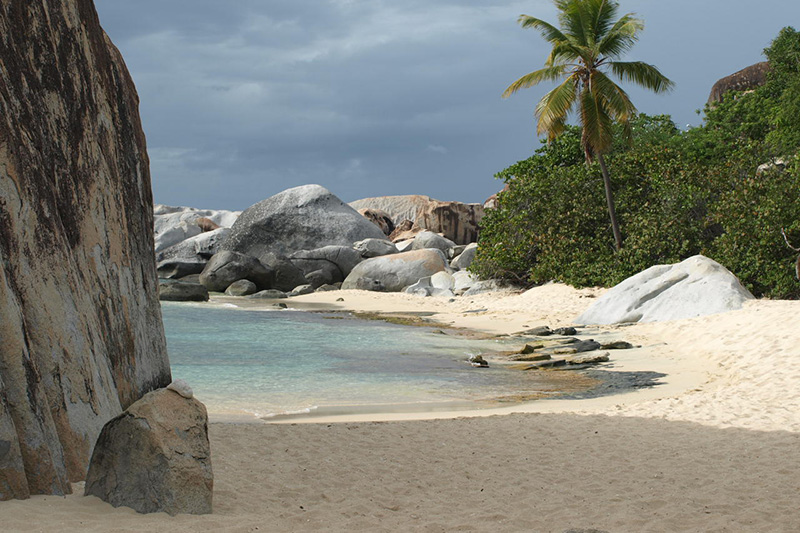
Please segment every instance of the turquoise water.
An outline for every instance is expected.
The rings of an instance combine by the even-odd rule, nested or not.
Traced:
[[[345,412],[374,409],[376,405],[424,409],[432,406],[480,402],[506,395],[535,393],[544,387],[531,373],[513,371],[497,366],[487,369],[475,369],[466,362],[468,356],[498,347],[494,341],[475,341],[433,333],[426,329],[353,319],[343,315],[325,315],[295,311],[255,311],[217,305],[162,302],[162,309],[173,378],[186,380],[211,413],[246,414],[264,417],[342,407]]]

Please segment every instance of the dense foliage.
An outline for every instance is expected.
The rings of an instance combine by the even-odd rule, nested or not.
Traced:
[[[797,156],[800,145],[800,32],[786,27],[765,52],[772,68],[766,84],[752,92],[727,94],[722,103],[706,109],[705,125],[681,133],[667,116],[639,116],[632,121],[633,144],[618,142],[606,158],[613,175],[617,209],[624,233],[624,248],[616,253],[606,209],[600,168],[583,163],[580,128],[571,127],[528,160],[520,161],[496,175],[510,186],[500,197],[500,208],[489,211],[484,219],[478,254],[472,270],[484,277],[499,277],[528,286],[556,279],[576,286],[599,285],[610,286],[652,265],[676,262],[700,252],[728,267],[756,295],[780,298],[800,298],[800,282],[794,278],[794,264],[797,254],[787,247],[780,232],[783,227],[794,246],[800,246],[800,163]]]

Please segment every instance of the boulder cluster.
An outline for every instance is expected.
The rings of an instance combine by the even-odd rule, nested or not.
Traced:
[[[441,202],[420,196],[385,197],[361,200],[349,205],[320,185],[306,185],[286,190],[254,205],[242,212],[203,210],[156,205],[155,210],[155,248],[161,300],[206,301],[210,292],[255,298],[281,298],[328,290],[353,289],[387,292],[405,291],[424,296],[450,296],[496,289],[496,283],[480,282],[466,270],[474,258],[477,247],[478,223],[483,215],[482,205]]]

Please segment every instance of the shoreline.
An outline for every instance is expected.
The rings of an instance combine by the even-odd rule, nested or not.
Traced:
[[[798,406],[796,410],[765,404],[758,398],[764,395],[763,385],[772,378],[786,381],[781,390],[800,390],[800,371],[779,372],[800,365],[800,332],[793,331],[793,316],[800,316],[800,301],[753,300],[738,311],[670,322],[594,327],[585,328],[585,336],[601,334],[641,346],[635,350],[613,350],[611,364],[603,369],[612,372],[653,372],[665,375],[656,386],[605,396],[582,399],[545,399],[498,407],[428,412],[401,412],[318,415],[313,413],[287,418],[262,421],[268,424],[296,424],[431,420],[515,414],[562,413],[640,416],[694,422],[721,427],[742,427],[751,429],[800,431],[800,394],[783,399],[780,403]],[[396,293],[375,293],[364,291],[335,291],[310,294],[280,301],[295,309],[312,312],[347,312],[382,317],[424,314],[425,327],[450,328],[459,333],[495,336],[513,334],[542,324],[553,328],[574,325],[572,320],[606,290],[594,288],[577,290],[561,284],[552,283],[521,292],[486,293],[453,301]],[[219,304],[233,304],[245,309],[269,310],[275,300],[257,301],[216,295],[211,302]],[[217,424],[232,421],[230,417],[213,412],[210,419]],[[760,336],[747,334],[747,326],[760,329]],[[777,353],[763,352],[767,345],[773,345]],[[736,416],[736,410],[744,410],[747,416]],[[772,359],[776,361],[775,372],[770,369]],[[736,390],[746,392],[737,398]]]

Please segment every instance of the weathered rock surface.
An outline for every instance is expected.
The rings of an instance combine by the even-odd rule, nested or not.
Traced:
[[[405,219],[411,221],[416,227],[438,233],[459,244],[466,244],[477,241],[479,224],[484,214],[484,207],[480,204],[466,204],[458,202],[442,202],[426,196],[416,195],[390,196],[369,198],[358,200],[349,204],[356,209],[373,209],[382,211],[390,215],[395,225],[399,226]],[[396,240],[397,236],[391,239]]]
[[[512,290],[501,282],[497,280],[485,280],[481,281],[478,281],[472,284],[470,288],[463,293],[464,296],[469,296],[489,292],[509,292]]]
[[[716,82],[712,88],[708,101],[709,104],[717,103],[721,102],[725,93],[732,91],[744,91],[756,89],[766,83],[767,75],[770,69],[769,63],[765,61],[747,67]]]
[[[234,282],[225,289],[225,294],[231,296],[246,296],[258,292],[258,288],[255,283],[245,279],[242,279]]]
[[[463,271],[454,272],[453,275],[454,284],[453,289],[454,293],[458,295],[462,294],[469,290],[472,286],[480,281],[477,276],[467,271]]]
[[[93,453],[85,487],[85,494],[96,496],[116,507],[127,506],[141,513],[165,512],[171,515],[182,514],[207,514],[212,512],[213,476],[207,428],[208,420],[205,406],[197,400],[182,393],[185,388],[181,386],[179,391],[165,388],[149,393],[132,405],[123,413],[106,424],[99,437]]]
[[[245,210],[232,227],[232,232],[222,249],[246,254],[260,259],[264,254],[289,255],[297,251],[312,250],[332,245],[351,247],[353,242],[369,238],[385,238],[383,232],[325,188],[318,185],[306,185],[286,190]]]
[[[443,255],[440,251],[432,249],[424,249],[368,259],[356,266],[342,284],[342,289],[354,289],[393,292],[398,292],[424,278],[441,271],[447,271],[448,267]]]
[[[200,275],[200,282],[210,291],[222,292],[236,281],[244,279],[251,281],[261,290],[272,288],[274,283],[274,272],[269,267],[265,267],[262,263],[253,257],[244,254],[228,251],[222,251],[213,256]]]
[[[359,214],[360,214],[368,220],[380,228],[383,233],[388,236],[394,231],[395,225],[390,215],[385,212],[378,209],[371,209],[368,208],[364,209],[358,209]]]
[[[586,311],[574,321],[579,324],[606,324],[667,321],[719,313],[740,309],[745,301],[755,297],[743,287],[735,276],[718,263],[699,254],[675,265],[660,265],[652,267],[623,281],[602,296]]]
[[[412,250],[428,249],[437,249],[443,252],[446,257],[450,257],[450,251],[456,246],[454,242],[444,237],[429,231],[425,231],[418,234],[414,240],[412,247]]]
[[[192,283],[170,279],[161,279],[159,282],[159,300],[166,301],[209,301],[209,296],[208,289],[199,283]]]
[[[264,253],[259,257],[259,261],[274,272],[274,277],[273,288],[282,291],[287,292],[292,290],[297,286],[306,284],[307,280],[302,270],[295,265],[286,257],[268,253]]]
[[[370,258],[393,254],[399,252],[398,248],[390,241],[381,239],[364,239],[353,244],[353,248],[358,251],[363,258]]]
[[[363,260],[360,252],[351,247],[345,246],[328,246],[314,250],[299,251],[289,255],[289,260],[303,272],[305,276],[313,285],[318,286],[326,283],[330,284],[343,281],[356,265]],[[321,283],[314,284],[312,273],[316,273],[323,270],[325,280]]]
[[[230,228],[241,213],[236,211],[216,210],[206,210],[189,207],[176,207],[157,204],[154,208],[155,251],[159,252],[180,242],[204,232],[212,231],[219,228]]]
[[[157,269],[160,278],[179,278],[188,275],[201,273],[210,258],[220,250],[221,245],[230,233],[230,228],[220,228],[202,233],[184,240],[166,249],[156,253]]]
[[[31,0],[0,2],[0,214],[0,482],[0,500],[32,495],[70,493],[70,482],[84,479],[93,446],[104,424],[150,390],[171,382],[155,278],[152,202],[145,138],[139,121],[137,93],[120,55],[103,31],[91,2],[83,0]]]
[[[474,260],[477,250],[477,243],[471,243],[465,247],[465,249],[456,257],[451,261],[451,267],[457,270],[464,270],[468,268]]]

